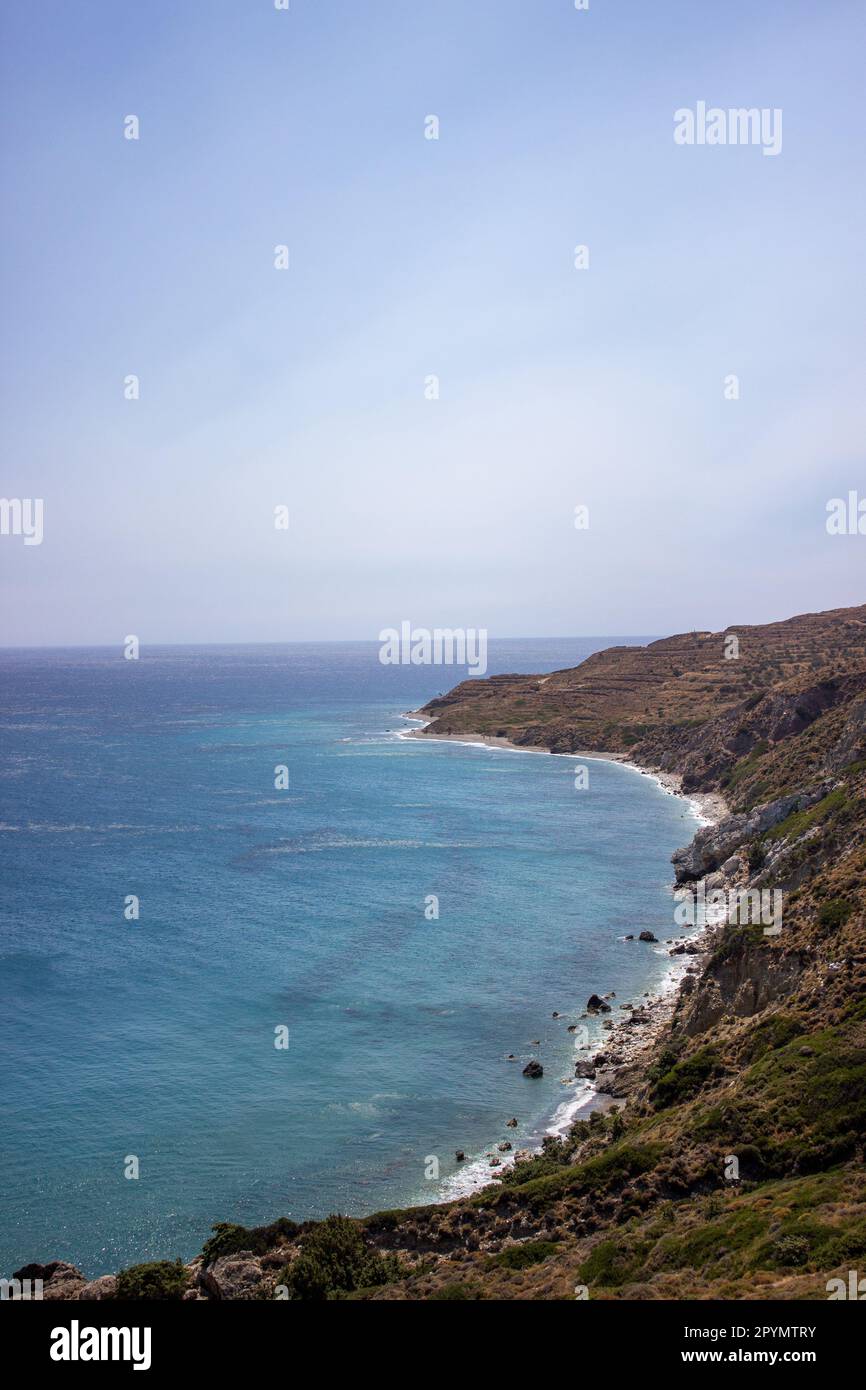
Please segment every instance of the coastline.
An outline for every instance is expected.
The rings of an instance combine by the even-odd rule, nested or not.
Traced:
[[[398,738],[460,743],[549,756],[614,762],[651,778],[666,792],[679,796],[697,808],[697,815],[706,825],[715,824],[730,814],[730,809],[720,792],[683,792],[681,788],[682,780],[681,775],[637,763],[626,754],[612,751],[577,750],[567,753],[553,753],[544,747],[519,745],[504,737],[478,734],[439,734],[427,732],[429,725],[434,722],[418,711],[404,713],[399,717],[421,723],[421,728],[398,731]]]
[[[563,1100],[555,1109],[546,1128],[537,1130],[515,1151],[499,1156],[495,1146],[444,1181],[438,1201],[443,1203],[464,1198],[495,1182],[508,1168],[541,1152],[545,1137],[566,1135],[574,1124],[594,1112],[604,1112],[627,1105],[629,1094],[638,1086],[658,1040],[674,1013],[683,980],[698,973],[700,962],[710,949],[711,928],[704,924],[657,942],[653,948],[656,955],[666,948],[669,962],[660,986],[652,993],[645,991],[639,1000],[617,1001],[614,992],[604,996],[608,1012],[602,1019],[598,1011],[585,1011],[568,1020],[570,1032],[585,1020],[600,1022],[599,1036],[574,1051],[575,1077],[567,1083],[585,1086],[581,1094]],[[400,718],[422,724],[421,728],[396,730],[397,738],[458,743],[522,753],[615,762],[655,781],[662,790],[687,802],[702,825],[715,824],[731,812],[720,793],[682,793],[680,775],[644,766],[617,752],[582,750],[559,754],[544,748],[521,746],[504,737],[475,734],[438,734],[425,732],[432,721],[418,711],[404,712]],[[582,1079],[578,1071],[582,1067],[593,1075]]]

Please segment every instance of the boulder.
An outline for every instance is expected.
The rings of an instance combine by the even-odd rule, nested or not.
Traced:
[[[516,1117],[513,1117],[507,1121],[507,1127],[511,1128],[515,1128],[519,1125]]]
[[[543,1076],[543,1065],[535,1059],[531,1059],[527,1065],[523,1068],[523,1075],[530,1078],[539,1078]]]
[[[605,1071],[599,1073],[595,1083],[598,1093],[621,1099],[625,1098],[634,1091],[644,1078],[644,1069],[639,1063]]]
[[[84,1284],[80,1289],[78,1295],[79,1300],[97,1300],[110,1299],[115,1296],[117,1285],[117,1278],[113,1275],[104,1275]]]
[[[650,942],[652,943],[657,942],[657,938],[654,933],[648,930],[642,930],[639,934],[638,939],[643,942]]]
[[[45,1264],[31,1263],[16,1271],[12,1277],[18,1281],[41,1280],[43,1285],[42,1300],[64,1300],[77,1299],[80,1291],[87,1282],[83,1273],[75,1266],[63,1261],[55,1261]]]
[[[260,1260],[249,1251],[245,1251],[221,1257],[201,1270],[198,1277],[199,1285],[210,1298],[220,1300],[248,1300],[257,1299],[262,1295],[263,1276]]]
[[[466,1156],[464,1150],[455,1150],[455,1158],[457,1162],[461,1162],[465,1161]]]
[[[586,1008],[589,1013],[611,1012],[611,1007],[597,994],[592,994],[587,1002]]]

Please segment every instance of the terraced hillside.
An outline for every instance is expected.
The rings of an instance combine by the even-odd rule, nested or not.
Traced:
[[[687,789],[719,787],[735,763],[766,742],[775,744],[801,731],[825,710],[845,701],[866,681],[866,605],[794,618],[767,626],[735,626],[716,633],[689,633],[659,640],[645,647],[616,647],[594,654],[578,667],[543,676],[505,675],[485,680],[469,679],[423,708],[432,734],[479,734],[506,737],[516,744],[566,752],[578,750],[628,752],[638,761],[685,774]]]

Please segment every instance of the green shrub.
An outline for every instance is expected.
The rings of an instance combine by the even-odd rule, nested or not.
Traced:
[[[753,872],[757,872],[763,867],[766,860],[766,855],[763,846],[759,841],[750,843],[747,856],[749,869]]]
[[[286,1218],[280,1218],[271,1224],[253,1228],[247,1228],[238,1224],[226,1222],[216,1223],[212,1228],[214,1234],[205,1242],[202,1252],[205,1265],[212,1263],[219,1257],[243,1251],[249,1251],[254,1254],[261,1255],[286,1240],[292,1239],[301,1228],[296,1223]]]
[[[757,1061],[769,1051],[786,1045],[804,1033],[806,1026],[793,1014],[777,1014],[758,1022],[752,1029],[747,1039],[744,1050],[744,1060],[748,1062]]]
[[[552,1173],[533,1178],[519,1187],[520,1196],[533,1211],[544,1211],[567,1193],[582,1194],[589,1192],[601,1192],[620,1187],[630,1180],[656,1167],[665,1151],[665,1145],[659,1142],[637,1144],[620,1140],[601,1153],[579,1164],[558,1165]],[[515,1201],[515,1190],[499,1183],[495,1188],[484,1188],[468,1200],[473,1207],[492,1208]]]
[[[810,1254],[810,1243],[807,1238],[800,1236],[787,1235],[781,1237],[774,1243],[773,1252],[776,1262],[783,1267],[802,1266],[808,1262]]]
[[[731,1268],[736,1268],[738,1252],[743,1252],[766,1231],[767,1218],[761,1214],[747,1209],[728,1213],[697,1226],[681,1235],[675,1234],[662,1237],[653,1254],[653,1262],[661,1268],[699,1270],[721,1264],[725,1260]]]
[[[819,825],[836,815],[847,807],[848,803],[845,789],[837,788],[812,806],[789,814],[787,818],[766,832],[766,839],[775,840],[802,835],[808,830]]]
[[[685,1059],[677,1062],[654,1083],[651,1092],[651,1098],[656,1108],[662,1109],[690,1098],[697,1093],[708,1079],[719,1071],[720,1065],[716,1050],[711,1046],[704,1046]]]
[[[180,1261],[168,1261],[164,1260],[135,1265],[118,1273],[115,1297],[121,1300],[180,1301],[189,1284],[189,1274]]]
[[[287,1286],[290,1300],[321,1301],[338,1298],[359,1289],[391,1282],[401,1277],[403,1272],[399,1262],[394,1256],[385,1257],[365,1243],[360,1225],[346,1216],[332,1215],[303,1233],[299,1257],[284,1269],[276,1282]]]
[[[842,898],[833,898],[824,903],[818,913],[818,922],[820,926],[830,930],[836,930],[846,923],[854,909],[850,902]]]
[[[541,1262],[557,1252],[558,1246],[552,1241],[530,1241],[510,1246],[489,1258],[486,1263],[488,1268],[501,1267],[514,1270],[520,1270]]]
[[[616,1288],[636,1278],[641,1270],[647,1253],[651,1248],[651,1243],[631,1241],[627,1238],[611,1238],[598,1243],[579,1269],[580,1280],[588,1285],[603,1288]]]

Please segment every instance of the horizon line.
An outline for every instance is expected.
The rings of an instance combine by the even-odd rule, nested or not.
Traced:
[[[215,642],[168,642],[156,641],[148,642],[149,649],[161,648],[166,649],[291,646],[298,645],[381,645],[380,638],[306,638],[296,639],[223,641]],[[657,634],[584,633],[547,636],[531,635],[488,637],[489,642],[546,641],[583,641],[603,638],[607,640],[619,638],[657,640]],[[0,644],[0,652],[31,651],[57,651],[114,650],[115,644],[104,642]],[[122,648],[124,643],[122,638],[116,646]]]

